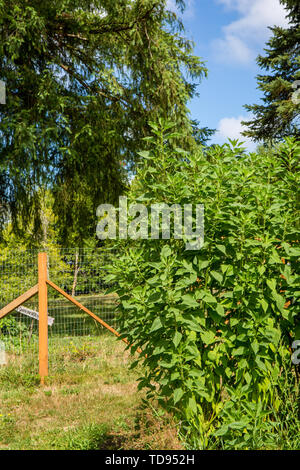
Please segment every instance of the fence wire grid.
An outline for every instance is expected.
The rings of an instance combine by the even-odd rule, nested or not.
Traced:
[[[94,249],[75,249],[58,248],[47,251],[47,262],[48,278],[58,286],[111,326],[117,330],[116,313],[116,302],[117,298],[115,294],[106,295],[104,291],[112,285],[106,283],[105,276],[115,256],[114,251],[104,248]],[[56,365],[59,353],[62,357],[82,351],[89,352],[96,351],[102,334],[107,331],[94,319],[71,303],[48,285],[48,328],[49,372]],[[38,318],[36,314],[38,310],[38,296],[35,296],[18,309],[9,314],[0,321],[0,361],[5,349],[6,363],[12,361],[16,363],[24,354],[30,363],[31,369],[38,370]],[[23,250],[7,251],[3,250],[0,254],[0,309],[38,283],[38,250]]]

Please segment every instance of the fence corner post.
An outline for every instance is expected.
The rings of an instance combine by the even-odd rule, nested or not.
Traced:
[[[48,311],[47,288],[47,253],[43,252],[38,254],[38,282],[39,314],[39,373],[42,386],[45,382],[45,377],[48,376]]]

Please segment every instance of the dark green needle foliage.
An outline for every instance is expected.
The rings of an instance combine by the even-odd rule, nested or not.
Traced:
[[[51,189],[55,196],[54,208],[57,216],[62,241],[68,243],[75,238],[78,242],[95,232],[94,219],[97,205],[102,202],[113,202],[126,185],[126,172],[135,165],[136,150],[141,148],[141,140],[147,133],[149,118],[173,116],[184,135],[184,145],[193,146],[192,125],[188,116],[187,102],[194,93],[201,77],[207,72],[199,58],[193,55],[193,44],[184,38],[182,25],[174,13],[167,11],[165,0],[58,0],[48,1],[26,0],[0,0],[0,77],[7,85],[7,104],[0,107],[0,206],[9,209],[16,229],[18,219],[27,220],[34,218],[37,234],[40,227],[40,187]],[[183,8],[185,2],[178,0],[178,5]]]
[[[243,134],[250,137],[257,141],[276,141],[288,136],[293,136],[299,139],[300,134],[299,127],[300,95],[300,5],[298,0],[280,0],[285,7],[289,22],[288,27],[284,28],[275,26],[271,27],[272,35],[266,46],[264,55],[259,55],[257,59],[258,64],[266,73],[257,76],[258,87],[263,93],[262,104],[246,105],[246,109],[254,115],[253,120],[243,123],[249,127]]]

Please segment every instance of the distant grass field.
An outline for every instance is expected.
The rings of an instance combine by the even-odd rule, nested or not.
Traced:
[[[49,334],[54,336],[71,335],[99,334],[103,333],[103,327],[99,324],[87,314],[81,311],[74,305],[67,300],[61,297],[57,299],[49,299],[49,316],[53,316],[55,320],[53,324],[49,329]],[[116,306],[116,296],[99,294],[100,295],[93,295],[77,296],[76,299],[87,308],[111,326],[115,328],[117,327],[116,316],[115,312]]]
[[[122,343],[109,334],[104,334],[99,337],[75,337],[67,344],[59,338],[52,340],[50,348],[51,357],[50,366],[50,374],[44,388],[39,386],[39,380],[34,371],[34,364],[31,356],[12,356],[7,366],[0,367],[0,449],[113,449],[181,449],[177,434],[177,429],[170,418],[162,416],[149,404],[146,408],[143,402],[144,394],[137,391],[137,378],[140,372],[128,370],[132,359]]]

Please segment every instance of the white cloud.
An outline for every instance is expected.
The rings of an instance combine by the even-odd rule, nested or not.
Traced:
[[[221,144],[229,139],[227,138],[233,139],[237,139],[242,142],[245,142],[245,147],[250,151],[254,151],[257,145],[257,144],[253,142],[250,138],[246,137],[241,134],[245,129],[245,126],[242,125],[242,121],[246,121],[249,120],[249,116],[241,116],[237,117],[225,117],[220,120],[218,126],[217,131],[216,138]]]
[[[228,34],[225,38],[221,39],[217,39],[213,42],[214,54],[216,59],[220,62],[227,61],[234,62],[247,65],[251,61],[255,59],[255,54],[253,50],[248,46],[246,42],[242,40],[238,37],[236,35]]]
[[[167,1],[166,5],[167,9],[172,10],[176,9],[175,0],[167,0]]]
[[[168,9],[173,11],[177,9],[176,6],[176,1],[174,0],[167,0],[166,6],[167,8]]]
[[[288,25],[288,21],[286,17],[286,12],[282,4],[277,0],[216,0],[219,4],[224,5],[227,9],[235,11],[240,14],[240,18],[223,27],[223,37],[216,40],[212,43],[216,59],[228,62],[249,63],[255,58],[267,40],[271,33],[268,27],[276,25],[284,27]]]

